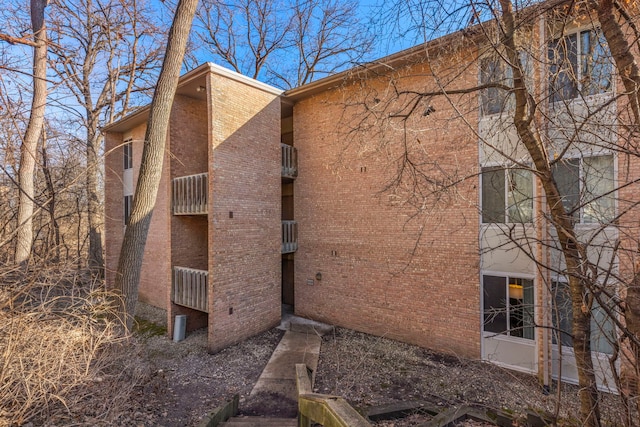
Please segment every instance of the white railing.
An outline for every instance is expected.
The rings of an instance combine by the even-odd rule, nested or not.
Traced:
[[[281,171],[282,176],[287,177],[293,178],[297,176],[297,152],[296,148],[292,146],[287,144],[281,143],[281,147],[282,161],[281,159],[282,173]]]
[[[297,239],[297,221],[282,221],[282,242],[281,253],[291,253],[296,251],[298,246]]]
[[[208,294],[208,271],[175,266],[173,269],[172,294],[172,300],[175,304],[187,307],[204,312],[208,312],[207,296]]]
[[[208,178],[208,173],[202,173],[200,174],[192,175],[174,178],[172,182],[173,192],[173,215],[198,215],[207,214]]]

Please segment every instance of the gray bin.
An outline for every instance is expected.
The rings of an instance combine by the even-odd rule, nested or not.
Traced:
[[[185,339],[186,331],[186,327],[187,315],[176,315],[174,319],[173,342],[179,342]]]

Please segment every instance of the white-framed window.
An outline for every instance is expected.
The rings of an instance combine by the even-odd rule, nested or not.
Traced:
[[[587,29],[568,34],[549,43],[548,58],[550,62],[549,73],[549,93],[551,102],[574,99],[580,96],[584,97],[611,91],[612,87],[612,70],[611,55],[605,39],[600,29]]]
[[[480,59],[480,85],[488,85],[493,84],[511,87],[513,83],[511,66],[509,68],[503,58],[489,56]],[[489,87],[481,90],[480,94],[481,104],[481,114],[485,116],[499,113],[507,109],[510,97],[510,92],[500,87]]]
[[[527,223],[533,221],[533,176],[530,170],[520,168],[499,166],[482,167],[482,223]]]
[[[504,55],[496,53],[492,55],[486,55],[480,59],[480,73],[479,80],[481,86],[488,85],[496,85],[496,87],[489,87],[485,88],[480,91],[480,115],[485,116],[497,114],[514,108],[514,97],[511,90],[514,84],[513,79],[513,69]],[[519,59],[526,85],[530,90],[532,71],[533,73],[531,56],[528,52],[523,50],[518,52]]]
[[[124,226],[128,225],[131,213],[133,199],[133,195],[126,195],[124,196],[123,205],[123,210]]]
[[[552,284],[553,302],[554,304],[552,312],[553,324],[553,344],[558,344],[559,341],[562,346],[573,347],[572,330],[573,313],[572,302],[568,283],[565,281],[554,281]],[[613,348],[612,344],[615,339],[615,325],[614,321],[605,311],[595,298],[591,307],[591,332],[590,336],[591,344],[591,351],[608,354],[613,354]],[[605,295],[601,292],[601,296]]]
[[[614,170],[614,160],[613,155],[601,155],[588,157],[563,159],[555,164],[552,169],[553,176],[560,192],[565,210],[571,215],[575,223],[610,223],[615,217]]]
[[[133,152],[132,143],[129,139],[129,141],[125,141],[123,145],[123,169],[125,170],[132,169],[133,167]]]
[[[484,318],[483,327],[484,332],[534,340],[535,336],[534,311],[534,283],[532,279],[485,274],[482,276],[483,288],[483,314]]]

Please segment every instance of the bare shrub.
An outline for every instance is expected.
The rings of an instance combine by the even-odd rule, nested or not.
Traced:
[[[138,361],[136,344],[132,340],[119,334],[120,329],[110,314],[109,297],[99,284],[89,281],[90,275],[79,272],[72,267],[38,268],[26,273],[17,270],[0,272],[0,350],[2,357],[0,368],[0,425],[20,425],[26,422],[68,423],[99,424],[115,419],[126,409],[131,394],[144,375],[144,368]]]

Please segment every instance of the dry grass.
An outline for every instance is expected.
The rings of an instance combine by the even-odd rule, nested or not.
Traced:
[[[59,267],[53,268],[39,268],[28,272],[14,271],[0,272],[0,350],[2,357],[0,368],[0,426],[21,425],[26,422],[54,424],[107,424],[125,409],[130,396],[143,374],[143,367],[136,363],[136,346],[118,333],[118,326],[109,314],[108,297],[97,285],[71,267]]]
[[[519,373],[484,362],[441,354],[416,346],[337,327],[335,333],[324,337],[315,384],[316,390],[321,393],[341,395],[356,407],[364,409],[369,407],[404,402],[416,402],[427,401],[446,408],[467,405],[475,407],[502,410],[517,418],[525,419],[527,412],[550,415],[558,411],[564,426],[580,425],[576,420],[579,406],[577,386],[554,383],[551,394],[546,394],[535,376]],[[601,408],[604,425],[615,426],[622,425],[623,410],[619,396],[603,393],[601,397]],[[414,419],[396,420],[391,424],[397,427],[416,425]]]

